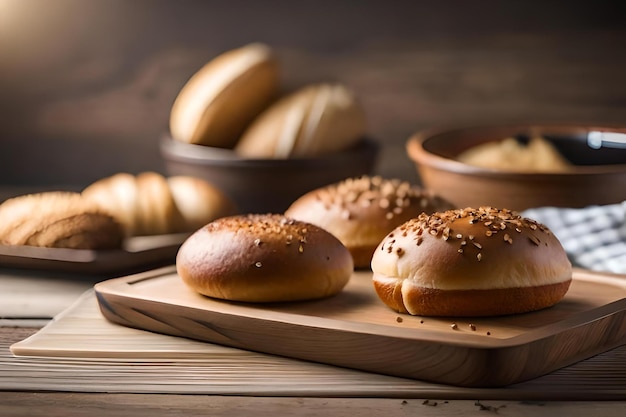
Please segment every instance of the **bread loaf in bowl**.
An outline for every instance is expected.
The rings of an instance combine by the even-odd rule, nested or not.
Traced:
[[[365,175],[360,177],[351,178],[308,192],[292,203],[285,213],[288,217],[314,224],[332,233],[350,250],[354,260],[355,267],[360,269],[369,268],[374,251],[384,237],[396,227],[424,212],[429,213],[451,209],[452,205],[429,191],[405,181]]]
[[[248,214],[217,219],[192,234],[180,247],[176,260],[177,272],[185,284],[198,293],[214,298],[244,302],[273,302],[298,301],[328,297],[340,292],[349,280],[353,270],[353,262],[349,252],[332,234],[311,224],[294,220],[278,214]]]
[[[279,85],[279,68],[273,52],[268,46],[260,43],[255,43],[225,52],[210,61],[193,75],[183,87],[174,101],[170,115],[170,133],[173,138],[183,142],[217,147],[232,148],[245,128],[263,109],[267,107],[278,93]]]
[[[283,97],[261,113],[245,131],[235,146],[236,153],[243,157],[255,159],[274,158],[299,158],[312,157],[348,149],[366,135],[366,119],[364,110],[354,94],[345,85],[321,83],[305,86]]]
[[[568,291],[572,275],[572,267],[559,241],[546,226],[506,209],[480,207],[451,210],[432,214],[422,214],[396,228],[382,240],[372,259],[373,283],[379,298],[392,309],[399,312],[423,316],[491,316],[521,313],[547,308],[559,302]]]
[[[216,218],[235,214],[238,210],[234,202],[220,190],[208,182],[192,176],[177,176],[167,177],[155,172],[143,172],[135,176],[128,173],[119,173],[92,183],[81,192],[84,198],[93,202],[117,219],[124,227],[126,236],[144,236],[162,234],[192,232]]]
[[[79,249],[116,249],[121,247],[124,235],[122,226],[110,215],[102,210],[95,204],[85,199],[78,193],[62,191],[45,192],[18,196],[7,200],[0,204],[0,241],[3,245]]]

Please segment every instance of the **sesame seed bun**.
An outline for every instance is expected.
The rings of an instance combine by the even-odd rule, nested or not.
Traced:
[[[571,283],[572,267],[559,241],[546,226],[508,210],[482,207],[451,210],[430,215],[423,214],[401,225],[384,238],[376,250],[371,263],[374,287],[383,302],[398,312],[428,316],[492,316],[527,312],[552,306],[563,298]]]
[[[251,302],[270,302],[297,301],[327,297],[340,292],[347,283],[353,271],[353,262],[349,252],[333,235],[314,225],[290,219],[278,214],[249,214],[218,219],[198,230],[185,241],[179,250],[176,261],[177,271],[184,283],[197,292],[210,297],[234,301]]]
[[[314,190],[305,194],[292,203],[285,213],[286,216],[314,224],[332,233],[349,249],[353,257],[356,268],[369,268],[373,253],[383,238],[396,227],[424,212],[431,213],[452,208],[451,204],[430,192],[408,182],[395,179],[385,179],[379,176],[363,176],[358,178],[352,178]]]

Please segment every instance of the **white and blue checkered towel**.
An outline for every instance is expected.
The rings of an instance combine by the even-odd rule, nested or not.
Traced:
[[[523,216],[533,219],[549,227],[560,241],[573,265],[579,267],[597,271],[626,274],[626,201],[621,204],[616,204],[600,206],[592,206],[580,209],[545,207],[529,209],[522,212]]]

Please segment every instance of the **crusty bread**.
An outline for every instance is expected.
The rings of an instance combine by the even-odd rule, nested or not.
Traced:
[[[423,214],[394,229],[378,246],[371,263],[374,287],[382,301],[398,312],[428,316],[488,316],[521,313],[549,307],[560,301],[567,291],[571,281],[572,267],[559,241],[546,226],[508,210],[483,207],[452,210],[431,215]]]
[[[82,193],[86,199],[94,202],[117,219],[124,227],[127,236],[141,236],[174,233],[192,232],[203,225],[219,217],[235,214],[238,210],[232,200],[220,190],[202,179],[189,176],[179,176],[167,178],[155,172],[142,172],[136,176],[126,173],[119,173],[94,182],[84,189]]]
[[[172,106],[170,117],[170,133],[175,140],[202,145],[232,148],[244,129],[263,109],[267,107],[278,93],[279,85],[279,68],[273,52],[268,46],[258,43],[253,43],[224,53],[211,60],[191,77],[181,90]]]
[[[294,301],[327,297],[340,292],[347,283],[353,271],[353,263],[349,252],[333,235],[322,229],[310,224],[293,220],[277,214],[251,214],[221,218],[210,223],[197,231],[186,240],[179,250],[176,261],[177,271],[184,283],[200,294],[221,299],[246,302],[271,302]]]
[[[396,227],[424,212],[429,213],[451,209],[451,204],[427,190],[398,179],[386,179],[379,176],[363,176],[358,178],[351,178],[308,192],[293,202],[285,212],[286,216],[317,225],[334,234],[351,252],[356,268],[369,268],[372,256],[376,248],[383,238]]]
[[[272,158],[311,157],[347,149],[363,138],[366,133],[366,121],[365,112],[353,93],[342,84],[317,84],[304,87],[280,99],[256,118],[237,143],[234,150],[245,158]]]
[[[195,177],[187,176],[172,176],[167,179],[170,189],[176,205],[183,218],[184,223],[183,228],[188,231],[194,231],[215,219],[236,214],[239,211],[234,202],[219,189],[206,181]]]
[[[96,205],[86,200],[78,193],[54,191],[19,196],[5,201],[0,206],[0,240],[2,244],[9,245],[80,249],[109,249],[120,248],[123,240],[123,230],[121,225],[111,216],[103,211]]]

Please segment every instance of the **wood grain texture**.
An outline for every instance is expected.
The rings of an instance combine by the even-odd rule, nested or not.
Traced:
[[[537,401],[558,400],[590,401],[622,399],[626,397],[626,345],[527,382],[501,388],[466,388],[393,377],[268,355],[134,329],[112,323],[102,318],[93,292],[89,292],[40,331],[0,328],[0,390],[60,391],[102,393],[191,394],[285,397],[427,398],[439,400],[464,399]],[[13,357],[8,347],[18,355]]]
[[[528,314],[479,319],[423,318],[394,313],[379,302],[373,290],[369,273],[357,272],[342,293],[329,299],[310,302],[261,305],[224,302],[203,297],[186,287],[174,271],[138,275],[96,284],[95,288],[102,314],[109,320],[126,326],[222,344],[228,346],[397,376],[470,387],[502,386],[531,379],[626,343],[626,281],[577,271],[571,287],[564,300],[552,308]]]
[[[262,417],[273,417],[282,415],[299,416],[316,416],[321,415],[341,417],[366,416],[419,416],[423,417],[442,416],[483,417],[487,415],[502,415],[516,417],[532,415],[536,417],[562,415],[574,417],[585,416],[622,417],[624,403],[619,401],[591,402],[578,401],[568,402],[533,402],[470,400],[395,399],[333,398],[299,398],[220,396],[147,394],[130,394],[42,393],[18,392],[2,392],[1,415],[20,417],[59,415],[69,417],[90,415],[123,417],[160,416],[215,416],[252,415]]]
[[[0,36],[0,108],[3,120],[0,130],[0,181],[9,184],[85,184],[119,171],[164,170],[157,143],[165,130],[172,102],[190,75],[219,53],[258,40],[276,47],[282,63],[285,90],[313,81],[334,80],[346,83],[358,93],[366,107],[370,134],[385,146],[378,170],[386,175],[415,179],[416,173],[404,151],[404,140],[423,127],[538,121],[580,121],[624,123],[626,97],[624,44],[626,37],[619,1],[582,1],[503,4],[496,0],[482,0],[472,3],[428,0],[347,2],[207,2],[202,0],[134,2],[115,0],[57,0],[53,6],[42,0],[25,1],[13,0]],[[72,13],[83,16],[75,21],[65,18]]]

